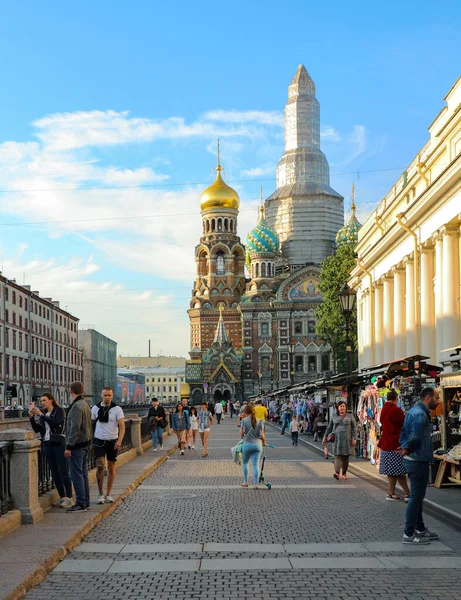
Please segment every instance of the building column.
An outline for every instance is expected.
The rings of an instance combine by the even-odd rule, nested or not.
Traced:
[[[442,237],[439,233],[433,238],[435,245],[435,264],[434,287],[434,300],[435,322],[436,352],[436,363],[440,363],[441,357],[441,351],[443,348],[443,324],[442,320],[443,312],[443,246]]]
[[[437,364],[435,329],[435,309],[434,286],[434,250],[432,244],[422,246],[420,255],[421,259],[421,283],[420,296],[421,318],[421,355],[426,355],[430,357],[430,364]]]
[[[394,313],[393,309],[394,289],[394,280],[392,276],[386,276],[383,281],[383,344],[384,362],[388,362],[392,360],[394,356]]]
[[[406,333],[405,328],[405,273],[403,269],[396,267],[393,268],[394,282],[394,305],[393,309],[394,315],[394,352],[393,359],[398,359],[406,356],[406,348],[405,337]]]
[[[405,320],[406,342],[406,356],[412,356],[417,353],[416,342],[415,298],[414,273],[414,261],[408,257],[405,261]]]
[[[363,329],[363,364],[366,366],[372,366],[371,357],[371,332],[370,327],[371,323],[370,314],[370,291],[367,287],[362,297],[363,303],[363,323],[362,321]]]
[[[460,283],[459,260],[459,227],[444,227],[442,232],[443,236],[443,265],[442,269],[443,275],[443,296],[442,300],[443,310],[443,346],[442,350],[456,346],[460,344],[459,299]]]
[[[384,338],[383,333],[384,320],[383,309],[383,287],[382,282],[378,282],[375,287],[375,360],[376,364],[380,364],[384,362],[384,347],[383,342]]]
[[[363,302],[362,293],[359,287],[356,300],[357,306],[357,332],[358,354],[358,361],[359,369],[361,369],[365,366],[364,362],[363,347],[364,349],[363,338],[363,324],[362,320],[363,310]],[[333,370],[336,370],[336,365],[334,365]]]

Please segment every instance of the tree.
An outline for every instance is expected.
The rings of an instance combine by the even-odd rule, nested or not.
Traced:
[[[323,296],[323,303],[316,309],[316,330],[318,337],[329,343],[333,351],[334,362],[337,372],[346,372],[346,341],[344,316],[341,311],[338,295],[348,280],[356,261],[356,255],[354,251],[354,245],[345,243],[341,245],[336,249],[335,253],[323,261],[321,267],[321,282],[319,286]],[[353,352],[352,359],[352,366],[353,370],[358,367],[357,340],[357,313],[355,308],[351,317],[351,329],[350,334]]]

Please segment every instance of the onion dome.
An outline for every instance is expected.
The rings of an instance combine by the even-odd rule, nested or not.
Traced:
[[[201,211],[220,208],[238,210],[240,201],[236,191],[225,183],[221,175],[222,168],[220,162],[219,139],[218,142],[218,154],[217,177],[213,184],[203,191],[200,200]]]
[[[264,207],[260,206],[260,215],[258,223],[248,235],[246,241],[246,248],[249,255],[260,253],[278,253],[280,243],[278,234],[272,229],[268,225],[264,218]]]
[[[351,244],[356,245],[358,241],[358,234],[359,230],[362,226],[358,220],[355,215],[356,208],[355,201],[355,189],[353,183],[352,188],[352,194],[351,215],[348,220],[345,226],[341,228],[338,232],[336,236],[336,242],[337,246],[345,244]]]

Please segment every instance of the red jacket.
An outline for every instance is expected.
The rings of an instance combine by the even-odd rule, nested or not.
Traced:
[[[399,446],[399,440],[400,434],[405,418],[404,412],[392,402],[385,402],[380,416],[381,426],[382,426],[380,439],[378,445],[379,448],[385,451],[395,451]]]

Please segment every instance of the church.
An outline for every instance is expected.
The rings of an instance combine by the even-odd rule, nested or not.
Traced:
[[[276,189],[261,206],[258,220],[243,246],[238,234],[239,195],[223,180],[219,151],[216,181],[202,193],[200,201],[203,230],[195,255],[197,273],[193,288],[189,311],[191,334],[190,360],[186,363],[186,381],[190,385],[191,402],[235,399],[241,401],[252,396],[308,379],[318,379],[324,373],[334,370],[331,348],[316,336],[315,308],[322,302],[319,284],[321,262],[334,252],[338,231],[344,227],[343,197],[330,187],[329,165],[320,147],[320,109],[314,83],[304,66],[300,65],[288,88],[288,99],[284,115],[285,151],[278,164],[276,175]]]

